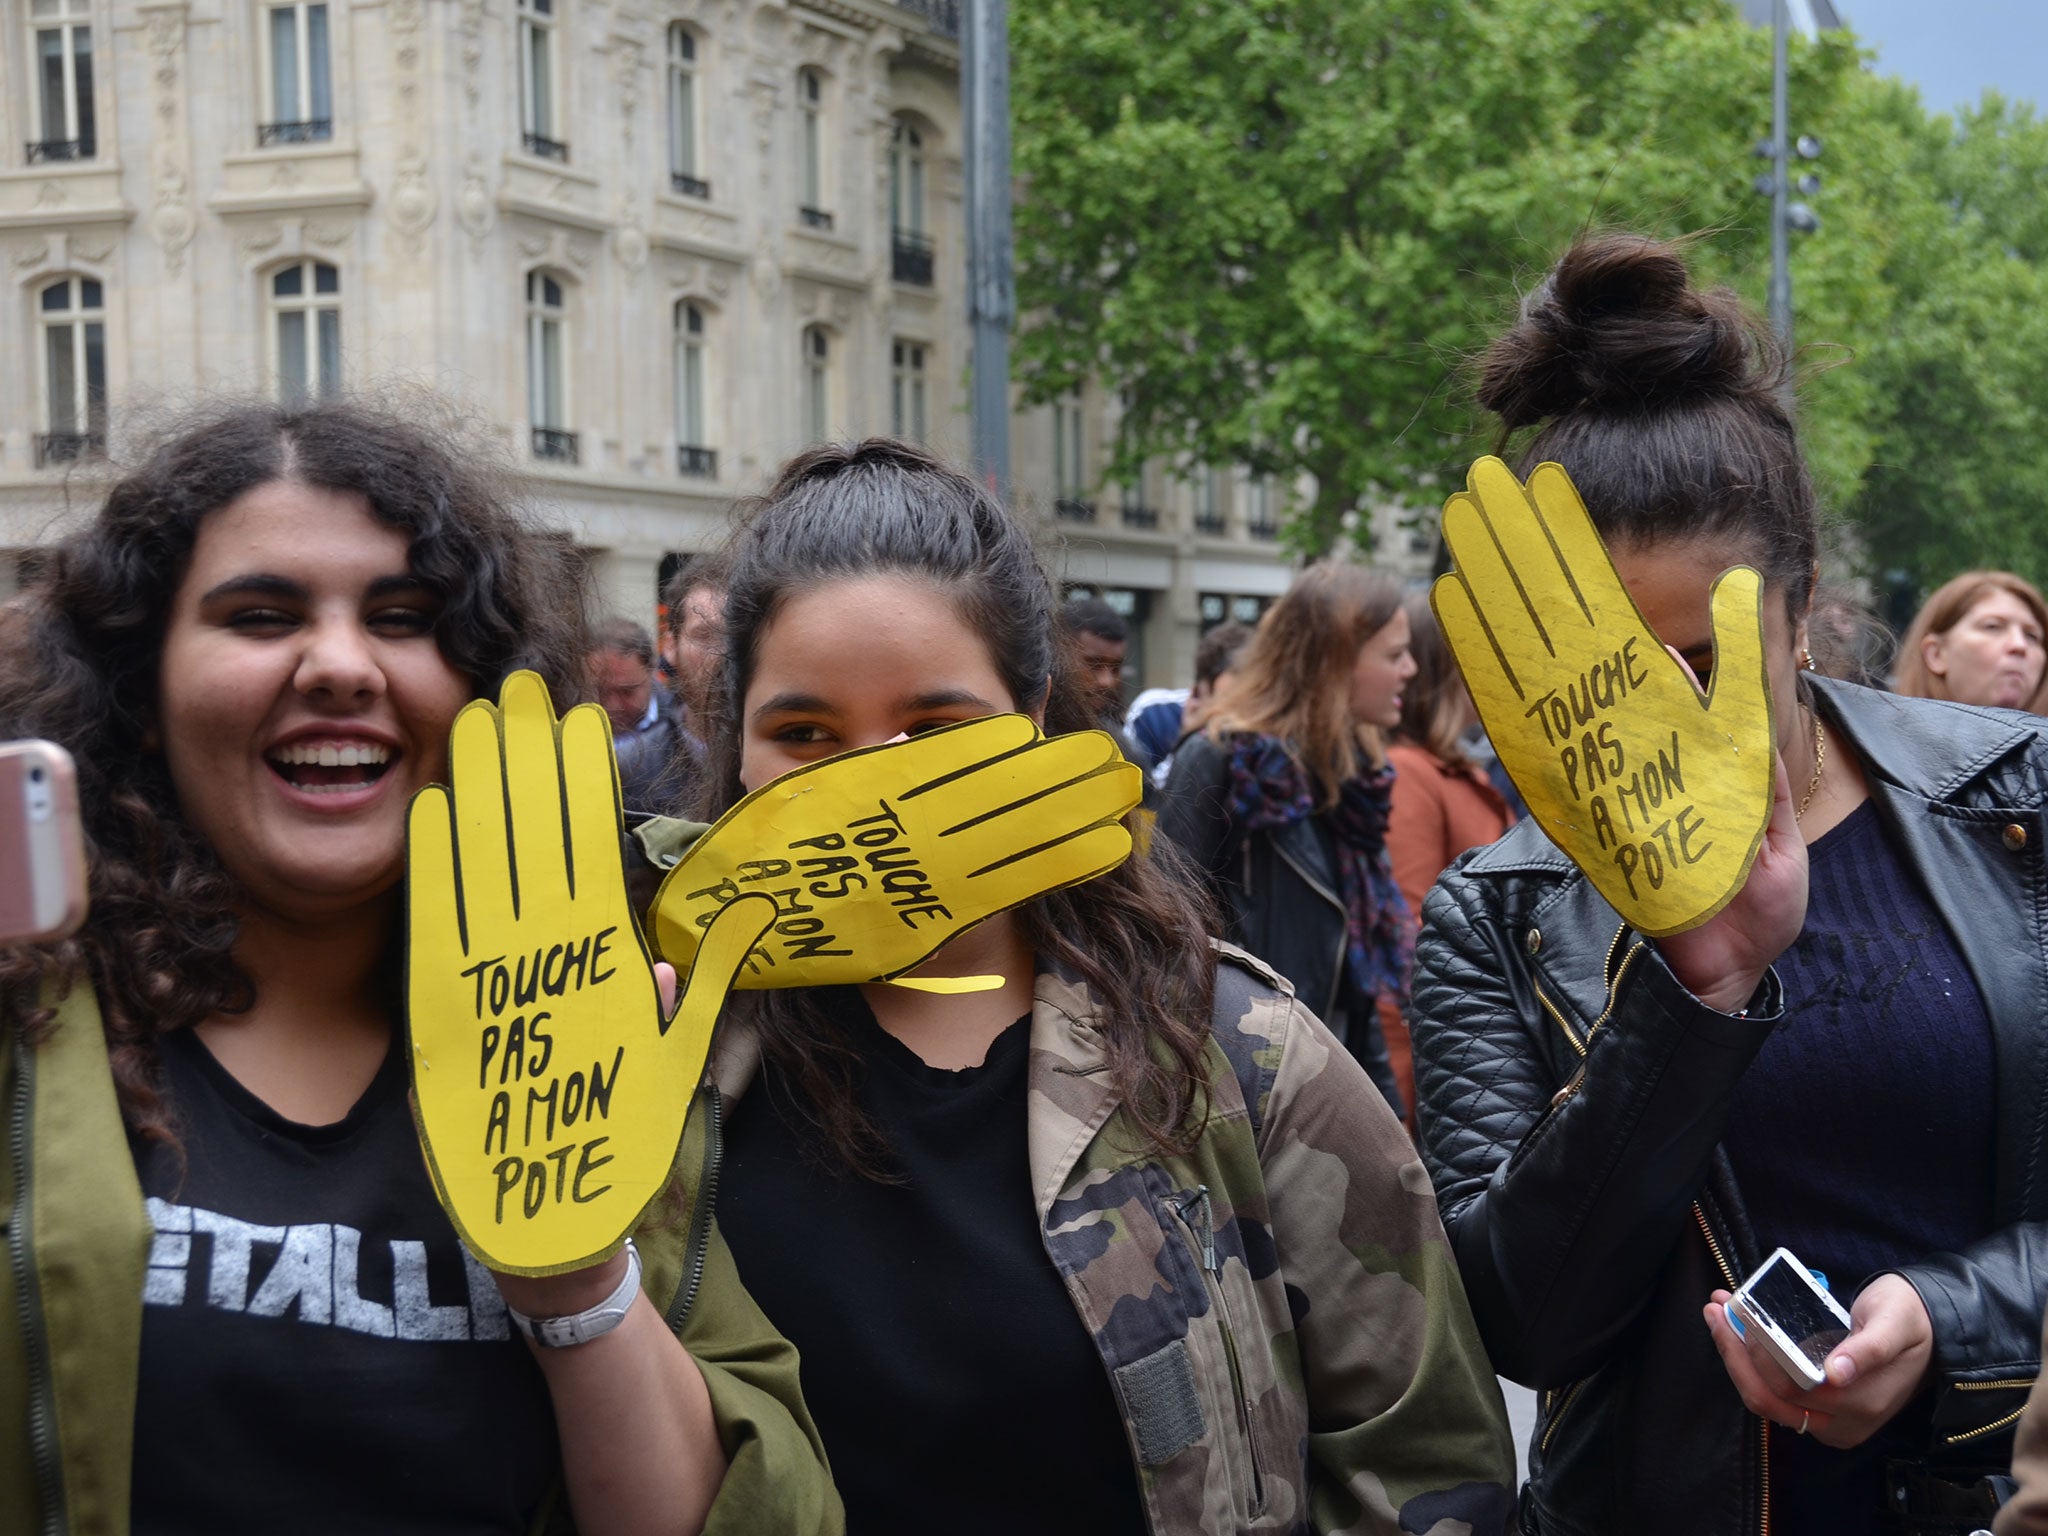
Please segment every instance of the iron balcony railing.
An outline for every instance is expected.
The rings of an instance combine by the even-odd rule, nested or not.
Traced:
[[[1055,513],[1061,520],[1091,524],[1096,521],[1097,511],[1095,503],[1075,498],[1060,498],[1055,501]]]
[[[671,188],[678,194],[695,198],[708,200],[711,194],[710,183],[706,180],[680,172],[671,172]]]
[[[77,139],[30,141],[25,144],[25,159],[29,163],[88,160],[94,158],[97,144],[92,136]]]
[[[259,124],[257,130],[259,147],[325,141],[332,137],[332,120],[327,118],[296,121],[285,121]]]
[[[537,157],[566,163],[569,157],[568,144],[531,132],[523,134],[524,147],[528,153]]]
[[[1197,534],[1219,537],[1227,534],[1227,520],[1221,512],[1197,512],[1194,517],[1194,527]]]
[[[1270,514],[1248,516],[1246,524],[1246,533],[1250,538],[1270,541],[1278,539],[1280,531],[1278,520]]]
[[[707,447],[688,445],[678,445],[678,470],[681,475],[706,478],[717,478],[717,451]]]
[[[1127,527],[1146,530],[1157,529],[1160,523],[1160,514],[1158,509],[1140,504],[1123,504],[1120,509],[1122,523]]]
[[[893,275],[896,282],[929,287],[934,283],[935,262],[933,242],[929,236],[915,231],[895,230],[893,236]]]
[[[532,429],[532,446],[534,456],[539,459],[574,465],[580,463],[580,448],[579,433],[567,430],[537,426]]]
[[[799,210],[800,221],[807,227],[828,231],[834,228],[834,216],[831,212],[803,204]]]
[[[105,438],[102,432],[54,432],[35,435],[33,443],[35,464],[40,467],[97,457],[104,452]]]

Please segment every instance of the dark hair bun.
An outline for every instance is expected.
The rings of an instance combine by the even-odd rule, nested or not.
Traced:
[[[1574,245],[1524,302],[1519,321],[1489,347],[1481,362],[1478,399],[1511,430],[1578,411],[1623,414],[1664,408],[1683,400],[1768,395],[1778,387],[1783,367],[1775,340],[1751,319],[1731,289],[1695,289],[1681,253],[1669,244],[1634,235],[1606,235]]]

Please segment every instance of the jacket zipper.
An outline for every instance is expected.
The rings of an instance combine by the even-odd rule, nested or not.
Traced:
[[[1596,1032],[1607,1023],[1615,1008],[1619,989],[1628,970],[1645,945],[1639,941],[1622,959],[1619,969],[1612,972],[1606,1004],[1601,1014],[1588,1029],[1583,1044],[1575,1038],[1559,1012],[1538,985],[1536,992],[1540,1003],[1559,1023],[1582,1059],[1575,1073],[1552,1098],[1550,1106],[1553,1111],[1567,1103],[1581,1088],[1586,1070],[1585,1059]],[[1627,931],[1625,926],[1619,930],[1609,948],[1607,960],[1603,966],[1603,975],[1611,967],[1614,953]]]
[[[1239,1426],[1247,1449],[1252,1481],[1250,1514],[1255,1517],[1262,1513],[1265,1505],[1261,1459],[1246,1397],[1233,1317],[1214,1241],[1213,1212],[1209,1189],[1204,1183],[1178,1199],[1169,1197],[1168,1203],[1195,1243],[1210,1292],[1215,1299]],[[1189,1207],[1199,1207],[1199,1224],[1189,1218]]]
[[[53,1387],[49,1371],[48,1342],[38,1303],[39,1290],[31,1246],[31,1180],[30,1157],[33,1098],[33,1056],[18,1038],[13,1043],[15,1076],[9,1152],[15,1180],[15,1208],[10,1218],[9,1243],[28,1374],[29,1431],[42,1517],[40,1527],[45,1536],[59,1536],[67,1528],[62,1509],[63,1492],[56,1439]]]
[[[666,1319],[671,1332],[678,1332],[686,1321],[701,1286],[708,1258],[708,1242],[715,1209],[715,1198],[722,1165],[722,1094],[717,1084],[707,1084],[709,1117],[704,1156],[685,1260],[685,1283]]]
[[[1945,1437],[1944,1444],[1953,1446],[1993,1433],[2014,1423],[2025,1411],[2024,1403],[2021,1408],[1985,1425]],[[2032,1389],[2038,1378],[2026,1378],[1954,1383],[1954,1391],[1975,1391]]]
[[[1760,1416],[1755,1416],[1759,1427],[1760,1477],[1760,1536],[1768,1536],[1771,1528],[1770,1497],[1770,1461],[1769,1444],[1770,1422]],[[1701,1231],[1726,1287],[1731,1292],[1738,1288],[1737,1278],[1710,1226],[1700,1202],[1695,1201],[1692,1208]]]
[[[1555,1401],[1555,1407],[1547,1407],[1547,1423],[1539,1444],[1539,1451],[1547,1452],[1550,1441],[1565,1413],[1576,1400],[1591,1378],[1587,1377],[1571,1385],[1558,1394],[1551,1394]]]
[[[1319,1016],[1325,1019],[1329,1017],[1341,992],[1347,961],[1348,931],[1348,913],[1342,899],[1300,866],[1276,841],[1272,846],[1275,855],[1344,916],[1346,926],[1341,926],[1334,954],[1334,969],[1331,989]]]

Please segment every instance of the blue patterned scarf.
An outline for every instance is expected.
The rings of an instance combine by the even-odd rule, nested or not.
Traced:
[[[1351,978],[1366,998],[1390,997],[1406,1002],[1413,957],[1415,922],[1393,877],[1385,842],[1395,770],[1389,764],[1343,782],[1337,806],[1327,814],[1336,847],[1340,884],[1347,917],[1347,959]],[[1315,780],[1278,737],[1238,732],[1225,738],[1231,786],[1230,811],[1233,822],[1246,832],[1287,825],[1320,814]]]

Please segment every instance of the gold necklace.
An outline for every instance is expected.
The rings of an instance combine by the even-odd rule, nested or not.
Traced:
[[[1795,823],[1803,819],[1819,787],[1825,762],[1825,735],[1820,720],[1815,716],[1815,766],[1804,796],[1795,811]]]

